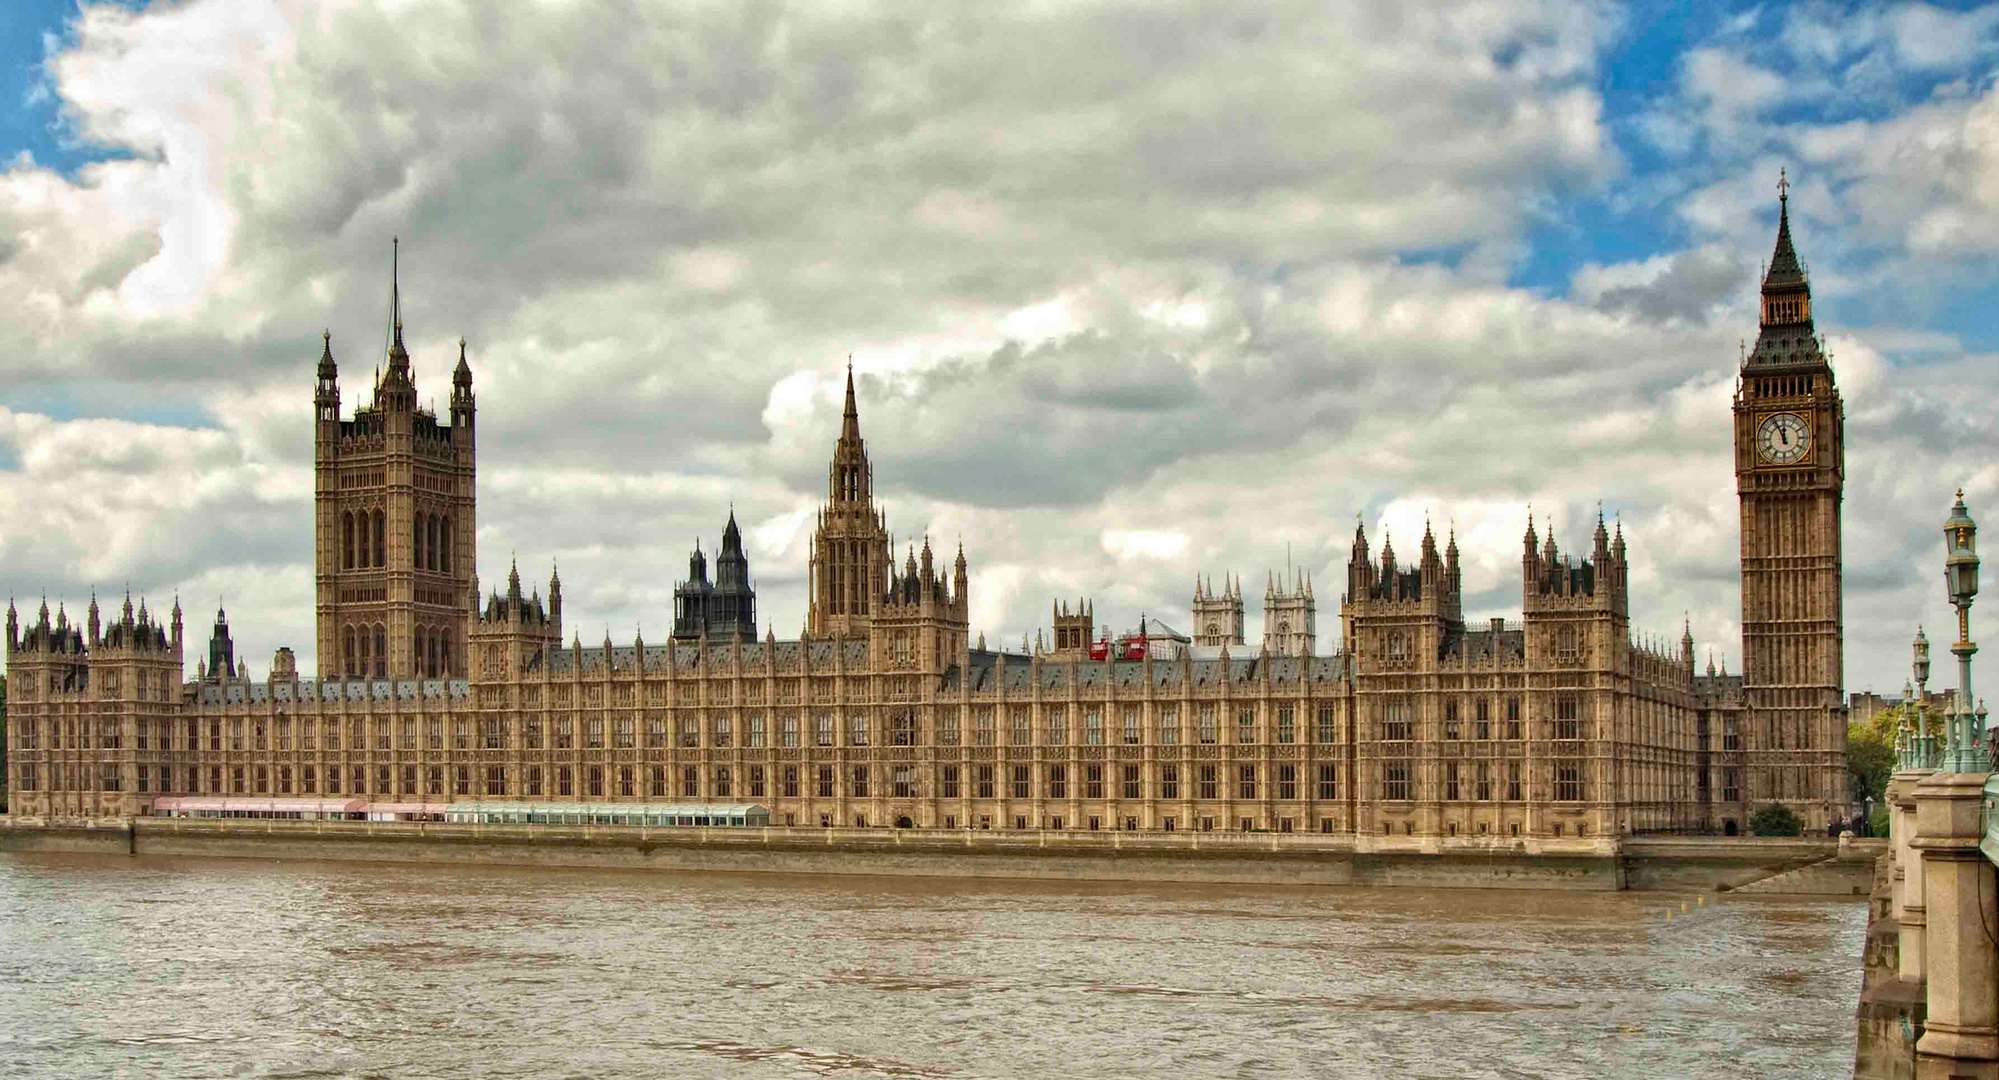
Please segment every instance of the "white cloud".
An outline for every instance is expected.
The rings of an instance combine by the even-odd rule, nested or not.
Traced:
[[[1105,529],[1100,536],[1104,552],[1120,561],[1149,560],[1174,560],[1187,550],[1189,539],[1185,533],[1169,530],[1139,530]]]
[[[1813,163],[1793,199],[1830,328],[1877,263],[1862,252],[1980,252],[1996,208],[1987,84],[1839,127],[1772,122],[1798,91],[1721,39],[1682,64],[1674,145],[1721,156],[1703,180],[1646,178],[1692,235],[1687,249],[1578,269],[1565,297],[1505,284],[1550,205],[1604,188],[1623,168],[1596,89],[1614,21],[1596,4],[983,7],[521,5],[198,1],[135,14],[91,8],[48,72],[71,131],[133,155],[63,175],[18,161],[0,177],[0,371],[0,580],[78,594],[91,584],[230,593],[232,623],[252,658],[289,643],[310,666],[308,394],[320,327],[331,327],[350,409],[380,356],[389,236],[403,235],[403,296],[422,394],[441,399],[459,335],[467,337],[479,394],[482,574],[495,585],[514,551],[533,582],[560,558],[571,622],[585,640],[664,635],[672,585],[697,537],[712,546],[732,500],[749,540],[764,622],[788,635],[802,622],[806,549],[851,353],[879,491],[897,535],[968,546],[975,627],[1016,642],[1056,596],[1094,595],[1102,622],[1184,617],[1192,575],[1295,565],[1313,572],[1330,627],[1356,513],[1413,555],[1423,512],[1457,533],[1478,612],[1517,607],[1517,547],[1529,501],[1569,548],[1584,545],[1598,499],[1622,517],[1638,567],[1637,621],[1666,633],[1691,609],[1697,636],[1733,652],[1735,547],[1727,410],[1736,339],[1753,331],[1752,266],[1769,249],[1769,180],[1781,160]],[[1835,336],[1851,417],[1853,681],[1882,668],[1862,653],[1895,634],[1929,538],[1934,486],[1960,447],[1989,454],[1999,436],[1923,380],[1950,371],[1989,386],[1981,361],[1914,321]],[[1917,10],[1862,37],[1786,45],[1958,70],[1949,38],[1984,32]]]

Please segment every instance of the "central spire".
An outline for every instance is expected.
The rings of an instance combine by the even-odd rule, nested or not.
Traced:
[[[860,437],[854,380],[853,363],[850,355],[848,359],[846,380],[842,429],[840,442],[860,442]]]
[[[852,355],[848,355],[841,430],[829,462],[827,500],[819,512],[810,561],[807,630],[812,637],[852,638],[866,635],[872,622],[874,607],[889,588],[894,569],[892,549],[881,512],[873,505],[871,468],[860,430]]]
[[[403,341],[403,322],[400,309],[399,282],[399,237],[393,237],[392,242],[392,278],[390,324],[390,343],[386,353],[391,375],[408,369],[409,357]]]
[[[1809,278],[1796,251],[1788,220],[1788,190],[1791,185],[1786,171],[1781,170],[1778,186],[1780,212],[1776,242],[1761,285],[1758,341],[1744,359],[1744,368],[1792,365],[1818,365],[1824,362],[1814,325]]]
[[[1773,254],[1764,279],[1764,287],[1767,292],[1772,286],[1808,287],[1803,269],[1795,250],[1788,222],[1788,189],[1790,185],[1785,170],[1780,168],[1779,192],[1780,198],[1780,217],[1778,234]]]

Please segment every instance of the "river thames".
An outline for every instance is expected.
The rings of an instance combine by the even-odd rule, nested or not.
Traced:
[[[0,1075],[28,1077],[1465,1077],[1838,1077],[1850,1072],[1865,905],[1761,898],[1694,906],[1689,895],[1253,888],[731,875],[0,854]]]

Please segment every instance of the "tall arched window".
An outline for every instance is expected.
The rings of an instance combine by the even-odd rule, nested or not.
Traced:
[[[373,512],[373,519],[374,556],[372,565],[379,567],[386,566],[386,542],[385,523],[383,511],[378,509]]]
[[[357,634],[357,663],[349,669],[349,674],[355,676],[365,676],[371,671],[372,640],[367,628],[363,626]]]
[[[442,571],[443,567],[442,562],[441,543],[442,537],[442,520],[440,515],[434,514],[428,516],[428,548],[430,555],[430,568],[434,571]]]
[[[374,629],[374,655],[373,659],[374,673],[377,678],[385,677],[387,673],[386,655],[387,647],[385,628],[381,624],[377,624]]]
[[[438,569],[447,574],[452,572],[453,561],[452,556],[452,535],[451,520],[448,514],[439,515],[439,532],[441,544],[441,550]]]
[[[343,629],[342,653],[343,661],[341,671],[342,675],[353,675],[357,670],[356,639],[354,628],[350,625]]]
[[[365,568],[370,567],[373,548],[373,542],[370,529],[371,521],[370,515],[364,510],[357,515],[357,544],[356,567]]]
[[[415,631],[414,648],[414,661],[417,673],[421,677],[427,677],[429,673],[427,665],[429,640],[427,629],[420,627]]]
[[[420,513],[414,516],[412,523],[412,568],[420,570],[425,568],[426,553],[424,539],[425,528],[424,523],[424,515]]]
[[[353,515],[351,511],[342,513],[343,569],[353,570],[355,563],[355,543]]]

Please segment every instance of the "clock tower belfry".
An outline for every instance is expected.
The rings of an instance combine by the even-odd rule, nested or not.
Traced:
[[[1753,808],[1772,802],[1786,803],[1812,828],[1846,812],[1845,711],[1843,706],[1841,509],[1844,469],[1843,408],[1830,365],[1814,327],[1809,279],[1794,249],[1788,221],[1788,181],[1779,177],[1780,216],[1776,246],[1762,283],[1758,340],[1743,360],[1733,404],[1735,461],[1741,530],[1745,800]]]

